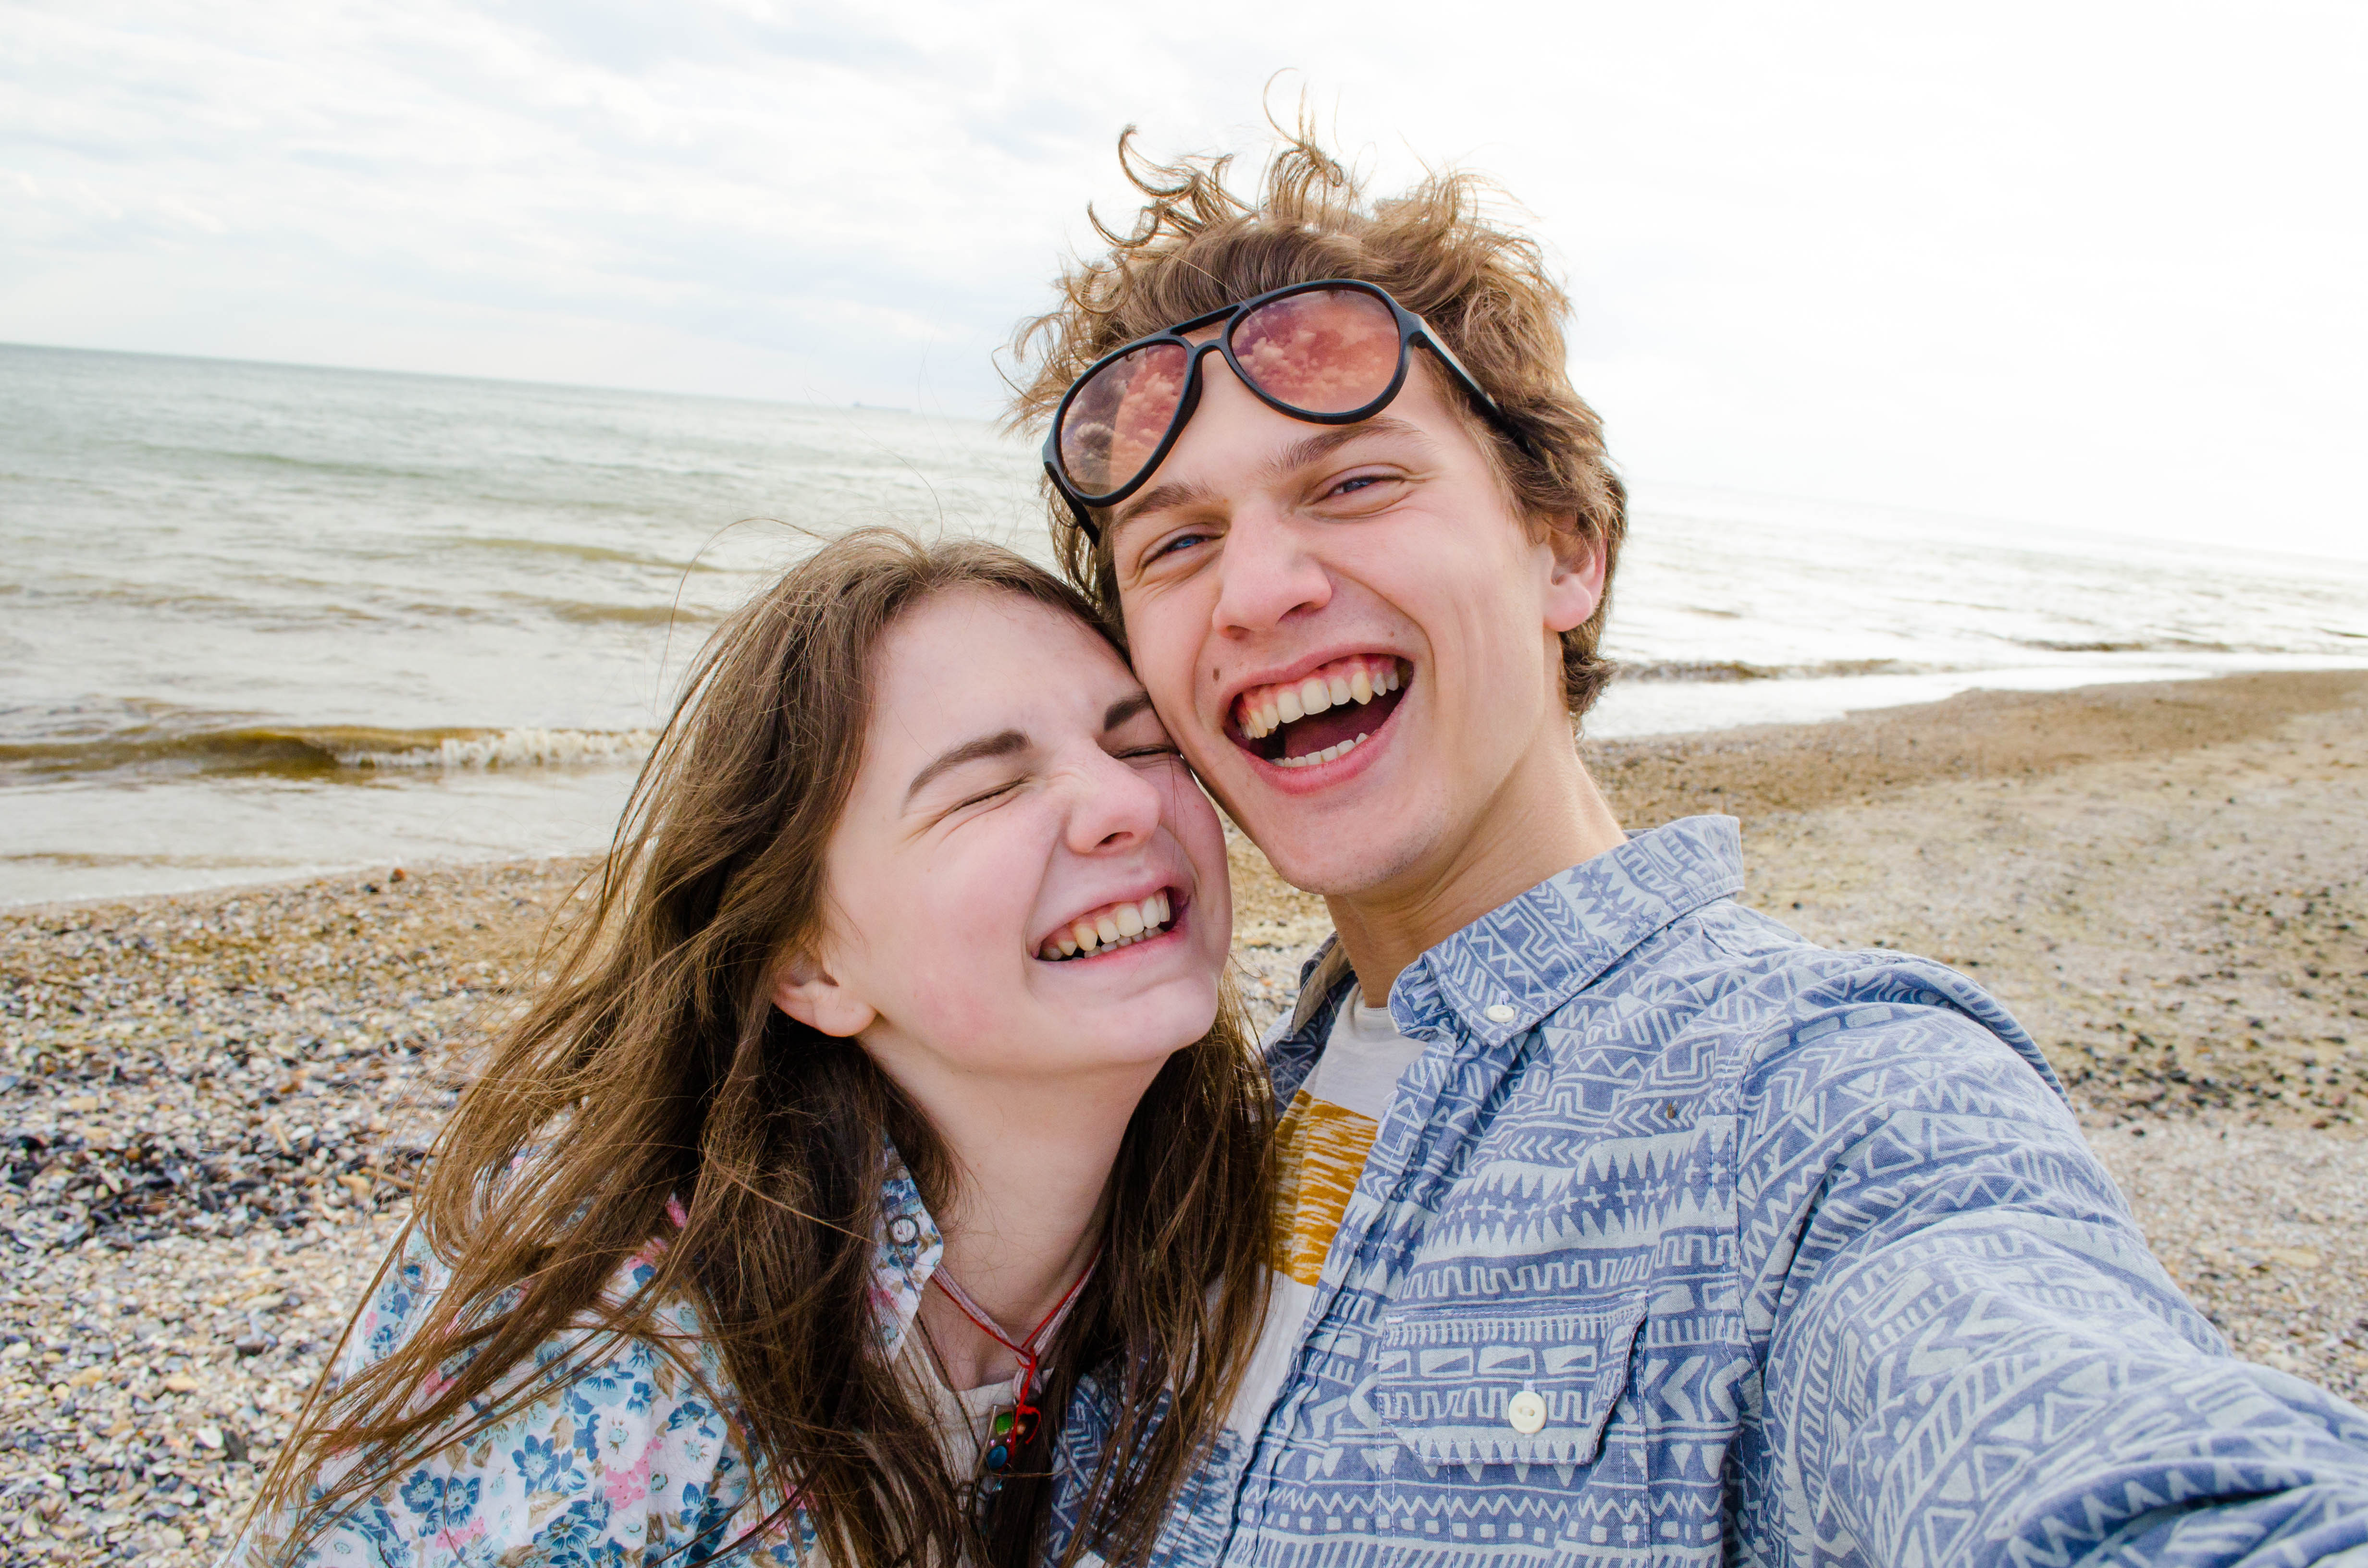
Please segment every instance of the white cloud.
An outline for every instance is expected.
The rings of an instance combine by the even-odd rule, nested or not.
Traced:
[[[1410,175],[1417,153],[1491,170],[1522,200],[1575,283],[1577,372],[1640,478],[2046,522],[2368,551],[2368,490],[2355,474],[2368,348],[2368,221],[2353,164],[2368,121],[2353,80],[2368,23],[2349,5],[1992,5],[1974,10],[1854,5],[1205,6],[1163,11],[1073,5],[420,4],[401,7],[123,1],[0,10],[0,338],[993,412],[998,389],[989,358],[1085,230],[1084,202],[1126,211],[1110,146],[1121,123],[1142,121],[1152,149],[1258,145],[1261,89],[1281,67],[1281,104],[1302,85],[1383,184]]]

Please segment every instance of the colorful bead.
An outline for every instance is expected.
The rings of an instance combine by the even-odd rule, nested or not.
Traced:
[[[1008,1466],[1010,1459],[1010,1449],[1005,1443],[997,1442],[987,1449],[985,1457],[985,1466],[991,1471],[1001,1471]]]

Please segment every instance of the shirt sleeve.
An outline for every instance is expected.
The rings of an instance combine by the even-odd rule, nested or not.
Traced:
[[[702,1368],[704,1385],[652,1341],[633,1339],[592,1344],[574,1333],[546,1341],[519,1377],[544,1377],[565,1362],[569,1374],[495,1426],[446,1448],[344,1513],[297,1550],[287,1513],[253,1519],[221,1562],[319,1565],[323,1568],[416,1568],[514,1562],[573,1568],[578,1564],[697,1561],[734,1541],[758,1521],[744,1459],[709,1391],[722,1385],[716,1369]],[[388,1355],[430,1319],[449,1275],[415,1232],[359,1313],[335,1375],[340,1381]],[[788,1564],[799,1560],[788,1530],[776,1529],[743,1561]],[[666,1312],[669,1330],[696,1336],[687,1308]]]
[[[1798,1017],[1752,1061],[1743,1090],[1736,1192],[1748,1321],[1759,1357],[1761,1413],[1739,1446],[1739,1522],[1748,1536],[1793,1543],[1779,1559],[1898,1564],[2306,1564],[2368,1549],[2368,1415],[2305,1381],[2238,1360],[2162,1269],[2053,1085],[2008,1040],[1955,1007],[1881,1003]]]

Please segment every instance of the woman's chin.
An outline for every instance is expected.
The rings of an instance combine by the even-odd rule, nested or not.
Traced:
[[[1197,982],[1178,980],[1102,1005],[1079,1005],[1070,998],[1067,1005],[1047,1008],[1039,1047],[1049,1072],[1091,1071],[1097,1067],[1156,1066],[1209,1033],[1217,1010],[1217,986],[1213,978]]]

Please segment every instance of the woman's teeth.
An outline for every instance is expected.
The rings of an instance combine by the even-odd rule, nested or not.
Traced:
[[[1352,738],[1315,753],[1301,756],[1272,759],[1275,766],[1286,768],[1304,767],[1329,761],[1346,754],[1370,737],[1368,733],[1360,733]]]
[[[1253,740],[1265,737],[1281,725],[1352,701],[1361,705],[1399,687],[1402,678],[1396,659],[1355,656],[1332,663],[1295,682],[1253,688],[1236,699],[1237,722],[1243,733]]]
[[[1078,918],[1041,947],[1039,957],[1050,961],[1093,954],[1100,949],[1123,947],[1160,935],[1173,918],[1168,895],[1164,890],[1137,902],[1115,903]]]

